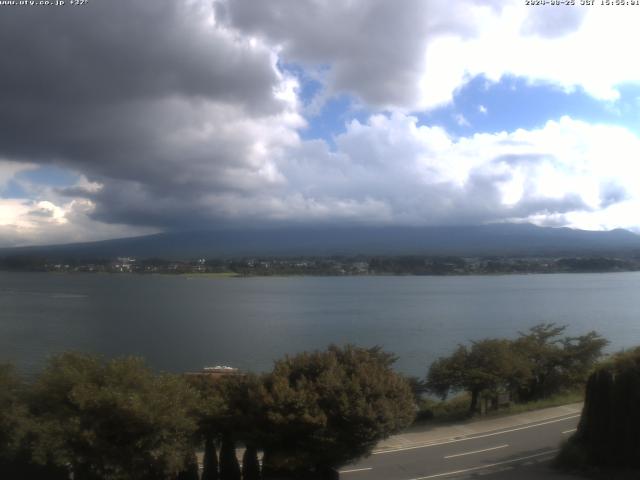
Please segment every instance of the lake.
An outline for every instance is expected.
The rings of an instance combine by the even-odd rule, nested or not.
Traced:
[[[38,372],[49,355],[68,350],[95,352],[109,357],[130,354],[143,356],[154,369],[176,372],[223,364],[255,371],[270,370],[274,360],[285,354],[326,347],[329,343],[352,343],[362,346],[380,345],[398,355],[397,369],[408,374],[424,376],[432,360],[451,351],[458,343],[489,337],[512,337],[538,323],[551,322],[568,325],[567,334],[578,335],[594,329],[611,341],[610,352],[640,344],[640,273],[430,277],[339,277],[229,278],[92,274],[0,273],[0,361],[12,361],[24,374]]]

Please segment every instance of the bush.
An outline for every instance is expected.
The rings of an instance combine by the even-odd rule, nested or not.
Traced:
[[[271,436],[265,446],[265,464],[275,470],[309,470],[322,471],[366,454],[382,439],[411,424],[415,413],[413,393],[405,378],[390,369],[395,358],[377,348],[366,349],[349,346],[343,347],[331,346],[327,350],[301,354],[278,361],[272,373],[266,377],[264,388],[264,406]]]
[[[640,463],[640,398],[640,347],[631,351],[616,355],[591,374],[587,383],[585,403],[577,432],[561,453],[558,462],[564,464],[580,463],[591,466],[640,469]]]

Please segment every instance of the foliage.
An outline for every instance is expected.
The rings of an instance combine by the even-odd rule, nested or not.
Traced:
[[[243,455],[242,468],[242,476],[243,480],[260,480],[260,465],[258,459],[257,453],[257,448],[252,445],[247,445],[245,451]]]
[[[439,422],[447,422],[463,420],[468,416],[470,396],[466,391],[462,393],[443,400],[435,400],[431,398],[422,399],[418,406],[418,411],[416,417],[416,423]]]
[[[195,453],[192,452],[185,458],[183,470],[177,475],[176,480],[199,480],[199,469],[197,459]]]
[[[31,455],[32,432],[35,426],[33,419],[29,414],[25,397],[25,390],[26,386],[16,374],[11,365],[0,365],[0,478],[14,479],[45,478],[52,480],[69,478],[67,469],[54,466],[45,458],[39,463],[34,462]]]
[[[13,459],[18,453],[25,436],[28,422],[26,409],[24,405],[20,400],[21,383],[14,371],[12,365],[0,365],[0,463],[4,463]]]
[[[553,323],[537,325],[531,328],[528,333],[521,333],[519,338],[515,341],[516,350],[525,360],[528,370],[527,375],[523,378],[517,393],[519,398],[524,401],[529,401],[544,398],[563,390],[570,390],[585,384],[589,373],[597,361],[602,355],[602,351],[608,342],[593,331],[578,337],[559,337],[565,330],[567,326],[557,326]]]
[[[133,479],[170,478],[182,470],[191,451],[196,425],[191,415],[195,407],[196,395],[180,377],[169,375],[153,375],[138,358],[122,358],[105,363],[95,356],[67,353],[52,359],[44,372],[34,385],[31,405],[33,413],[38,422],[39,453],[49,455],[62,464],[70,464],[76,478],[122,480]]]
[[[616,356],[592,373],[587,384],[585,404],[577,432],[572,440],[571,449],[583,449],[587,464],[600,466],[640,468],[640,411],[638,407],[640,403],[640,347]]]
[[[207,435],[205,442],[205,447],[203,461],[203,465],[202,480],[219,480],[218,469],[218,460],[214,441],[212,435]]]
[[[260,377],[253,374],[249,374],[227,376],[219,378],[211,378],[207,376],[196,376],[189,378],[190,385],[194,387],[199,395],[197,414],[199,426],[199,432],[205,437],[216,438],[220,441],[226,435],[232,435],[235,440],[239,440],[245,443],[257,444],[261,442],[262,434],[264,427],[261,398],[262,392],[262,381]]]
[[[348,345],[343,348],[331,345],[326,351],[299,354],[276,362],[273,372],[265,379],[263,397],[265,412],[271,436],[265,440],[265,465],[276,470],[298,470],[331,467],[368,453],[379,440],[410,424],[414,416],[413,394],[405,379],[391,370],[394,357],[378,348],[364,349]]]
[[[450,392],[466,391],[470,393],[469,411],[473,413],[477,411],[479,399],[483,396],[494,398],[501,392],[509,393],[512,399],[523,403],[546,398],[564,391],[571,391],[584,384],[590,371],[601,356],[607,342],[594,331],[578,337],[560,337],[566,327],[553,324],[540,324],[521,334],[516,340],[498,339],[488,339],[472,342],[470,346],[459,345],[450,356],[437,359],[431,366],[427,375],[427,387],[431,393],[445,399]]]
[[[432,366],[428,374],[427,383],[432,391],[445,399],[450,390],[458,391],[463,390],[469,392],[471,396],[469,411],[474,413],[477,409],[480,396],[483,392],[497,392],[503,390],[510,391],[522,375],[523,366],[515,352],[512,343],[507,340],[499,339],[487,339],[472,343],[470,348],[460,344],[451,356],[438,359]]]
[[[236,454],[236,445],[231,435],[229,434],[225,434],[222,441],[220,456],[220,480],[241,480],[241,472],[238,460]]]
[[[426,381],[418,377],[414,376],[410,376],[405,378],[406,379],[412,391],[414,398],[415,403],[419,404],[422,399],[423,395],[428,392],[428,387]]]

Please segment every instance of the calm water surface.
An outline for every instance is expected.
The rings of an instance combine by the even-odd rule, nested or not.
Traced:
[[[460,342],[489,337],[511,337],[537,323],[552,322],[569,325],[568,334],[580,334],[595,329],[611,341],[610,351],[640,344],[640,273],[454,277],[228,278],[82,274],[0,273],[0,361],[12,361],[24,373],[38,372],[49,355],[66,350],[97,352],[109,356],[128,354],[143,355],[155,369],[178,372],[221,363],[256,371],[269,370],[275,358],[291,353],[349,342],[364,346],[380,345],[400,356],[396,367],[407,374],[424,375],[432,359],[449,352]]]

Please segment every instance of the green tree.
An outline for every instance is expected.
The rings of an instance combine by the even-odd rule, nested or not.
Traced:
[[[609,342],[594,331],[591,331],[585,335],[574,337],[566,337],[562,342],[563,353],[564,353],[561,369],[564,377],[564,385],[569,388],[574,388],[585,384],[594,367],[603,354],[603,350]]]
[[[527,364],[528,372],[527,381],[520,385],[518,396],[520,400],[525,401],[535,400],[549,395],[557,390],[562,381],[559,369],[564,357],[561,335],[565,330],[567,326],[558,326],[554,323],[538,324],[525,333],[520,332],[520,336],[515,342],[516,348]]]
[[[40,428],[38,432],[40,453],[50,455],[60,463],[71,465],[76,480],[93,479],[122,480],[172,478],[185,467],[185,459],[191,454],[196,426],[192,414],[197,398],[194,392],[181,378],[171,375],[154,375],[138,358],[122,358],[105,363],[95,356],[67,353],[52,359],[33,387],[32,410]]]
[[[414,400],[417,405],[422,399],[423,394],[428,393],[428,388],[426,382],[422,379],[418,377],[414,376],[405,377],[411,389],[414,396]]]
[[[241,472],[236,453],[236,444],[231,434],[226,433],[223,437],[220,454],[220,480],[241,480]]]
[[[602,356],[602,351],[608,342],[595,332],[590,332],[585,335],[577,337],[561,337],[567,326],[558,326],[553,323],[535,325],[527,333],[520,333],[520,337],[515,342],[515,348],[524,359],[528,373],[526,381],[520,385],[518,393],[519,399],[523,401],[528,401],[546,397],[562,390],[571,389],[584,385],[590,372],[598,359]]]
[[[218,469],[218,461],[215,444],[213,437],[214,436],[210,434],[206,436],[203,464],[202,480],[219,480]]]
[[[67,480],[70,472],[64,467],[52,464],[51,458],[46,455],[36,459],[33,454],[34,431],[37,424],[33,419],[28,410],[28,387],[16,374],[11,365],[0,365],[0,479],[32,479]]]
[[[447,357],[441,357],[435,360],[431,365],[427,374],[426,385],[428,391],[444,400],[445,400],[452,391],[466,389],[466,384],[464,375],[469,353],[468,348],[463,345],[459,345],[453,353]]]
[[[637,475],[640,464],[640,386],[640,346],[630,351],[616,355],[597,368],[589,377],[586,390],[585,403],[576,434],[564,445],[559,458],[562,463],[580,462],[599,467],[632,468]]]
[[[566,327],[549,323],[535,326],[515,340],[499,339],[488,339],[472,342],[470,346],[459,345],[451,355],[437,359],[430,367],[427,376],[427,388],[433,394],[445,399],[450,392],[467,391],[471,394],[470,413],[477,412],[480,397],[484,394],[495,396],[499,391],[509,392],[516,401],[528,401],[546,397],[564,389],[569,390],[583,385],[608,342],[593,331],[579,337],[561,337]]]
[[[190,382],[195,386],[200,395],[200,404],[198,416],[201,434],[208,438],[217,438],[222,440],[223,447],[220,453],[220,478],[235,478],[239,473],[239,467],[235,454],[231,455],[230,452],[235,450],[236,441],[248,446],[255,446],[261,444],[266,426],[264,420],[261,403],[261,381],[258,376],[250,374],[224,376],[219,378],[212,378],[205,375],[191,378]]]
[[[320,472],[368,453],[379,440],[409,425],[414,418],[415,410],[411,389],[406,380],[390,368],[396,358],[378,348],[364,349],[348,345],[344,347],[330,346],[327,350],[288,356],[277,362],[271,374],[264,380],[263,403],[270,436],[264,439],[265,455],[263,461],[265,478],[274,471],[304,472],[307,479],[310,471]]]
[[[258,459],[258,453],[257,448],[253,445],[247,445],[245,451],[243,455],[242,470],[242,476],[243,480],[260,480],[260,467]]]
[[[521,382],[526,370],[511,341],[500,339],[486,339],[480,341],[472,342],[470,348],[463,345],[458,346],[451,356],[438,359],[432,365],[427,376],[427,384],[431,392],[444,398],[452,391],[468,391],[471,397],[469,412],[473,414],[478,410],[479,400],[483,393],[494,395],[501,391],[511,391]]]
[[[0,364],[0,464],[6,464],[12,462],[18,454],[26,437],[28,428],[27,411],[26,406],[20,397],[22,386],[11,365]]]

